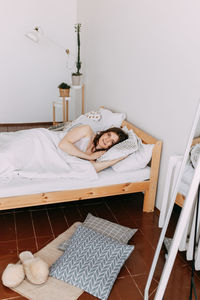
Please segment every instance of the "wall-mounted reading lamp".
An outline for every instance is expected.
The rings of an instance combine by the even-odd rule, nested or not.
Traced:
[[[32,31],[29,32],[25,34],[25,37],[29,38],[31,40],[36,43],[39,43],[40,39],[43,38],[47,39],[49,41],[56,46],[60,48],[63,48],[68,56],[69,52],[70,53],[69,49],[66,49],[62,46],[45,35],[44,34],[43,30],[39,26],[35,26]]]
[[[25,33],[25,37],[36,43],[39,43],[43,39],[48,41],[55,46],[60,48],[64,50],[67,55],[66,67],[67,69],[67,82],[70,83],[71,79],[71,75],[72,71],[74,68],[74,57],[70,50],[65,48],[61,45],[56,42],[44,34],[43,30],[39,26],[35,26],[32,31]]]

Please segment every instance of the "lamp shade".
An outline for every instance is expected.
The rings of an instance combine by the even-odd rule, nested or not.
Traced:
[[[35,26],[33,30],[32,31],[25,34],[25,37],[29,38],[31,40],[36,43],[38,43],[40,39],[40,38],[43,33],[40,27],[39,26]]]
[[[29,32],[25,34],[25,36],[34,42],[37,43],[39,42],[39,37],[38,32],[34,31],[30,32]]]

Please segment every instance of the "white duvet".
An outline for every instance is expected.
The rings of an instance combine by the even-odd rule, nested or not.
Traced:
[[[58,148],[58,143],[65,134],[62,132],[54,132],[47,129],[39,128],[41,129],[35,129],[23,130],[15,132],[5,133],[0,133],[0,177],[8,179],[17,176],[32,178],[56,178],[60,177],[71,178],[85,178],[93,180],[99,178],[93,166],[90,162],[67,154]]]

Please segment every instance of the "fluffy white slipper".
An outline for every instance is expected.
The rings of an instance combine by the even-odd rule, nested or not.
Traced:
[[[24,280],[25,276],[24,269],[22,265],[20,264],[8,264],[2,275],[2,281],[3,285],[10,288],[14,288],[16,287]]]
[[[41,284],[47,281],[49,273],[49,269],[48,264],[38,257],[34,257],[32,253],[29,251],[25,251],[21,253],[20,252],[19,257],[21,262],[24,268],[25,274],[28,280],[32,283],[37,284]]]

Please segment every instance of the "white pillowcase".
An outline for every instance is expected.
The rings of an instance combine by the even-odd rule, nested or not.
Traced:
[[[130,139],[128,139],[114,146],[110,149],[104,154],[99,158],[96,160],[101,162],[103,161],[107,161],[117,159],[129,155],[137,150],[138,148],[137,144],[132,140]]]
[[[126,114],[124,113],[114,113],[107,109],[101,108],[98,110],[102,117],[102,126],[103,124],[104,128],[100,130],[105,130],[111,127],[120,127],[125,119],[126,118]]]
[[[123,172],[135,170],[145,168],[151,159],[153,150],[154,144],[145,144],[141,143],[138,150],[124,159],[112,166],[113,170],[117,172]]]
[[[128,130],[126,126],[125,125],[122,129],[124,132],[128,134],[129,138],[120,143],[115,145],[111,148],[104,154],[99,158],[96,160],[101,162],[103,161],[107,161],[117,159],[123,157],[124,157],[133,153],[139,149],[139,145],[141,144],[141,141],[133,131],[134,130]]]
[[[120,127],[126,116],[124,113],[114,113],[107,109],[100,108],[98,112],[90,112],[84,115],[82,115],[73,121],[63,130],[67,131],[76,125],[89,125],[91,128],[95,133],[99,131],[105,130],[111,127]],[[94,115],[94,118],[90,117]]]
[[[101,118],[102,117],[100,113],[95,111],[91,111],[87,113],[84,115],[88,118],[93,120],[94,121],[99,121]]]

